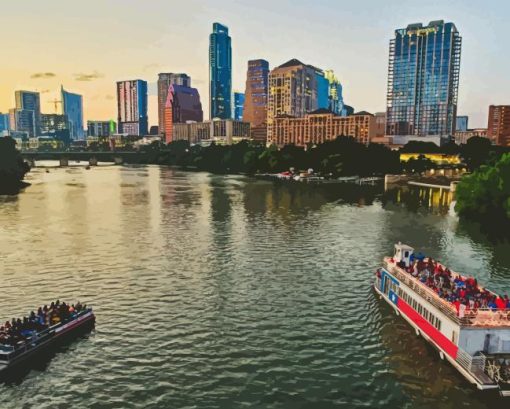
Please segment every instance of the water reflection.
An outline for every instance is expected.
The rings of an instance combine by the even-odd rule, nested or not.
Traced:
[[[205,173],[189,173],[153,166],[38,171],[31,172],[32,185],[17,198],[0,198],[0,272],[3,294],[0,300],[0,319],[18,315],[53,298],[86,300],[96,308],[97,324],[94,336],[73,343],[68,350],[56,355],[40,372],[31,371],[20,385],[0,385],[0,401],[8,408],[60,405],[64,402],[75,402],[76,407],[346,407],[452,407],[460,401],[466,407],[489,407],[497,402],[482,399],[447,365],[373,294],[370,287],[375,269],[397,240],[407,242],[458,270],[476,274],[482,283],[500,292],[510,287],[509,246],[492,244],[459,226],[457,218],[447,211],[447,196],[415,187],[385,193],[382,186],[277,184],[238,176],[218,176]]]

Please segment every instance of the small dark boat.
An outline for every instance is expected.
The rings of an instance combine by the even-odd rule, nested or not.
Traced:
[[[28,360],[32,361],[49,352],[54,348],[81,335],[91,331],[95,323],[95,318],[92,308],[85,307],[70,314],[65,318],[56,323],[41,330],[29,330],[23,331],[23,339],[13,344],[6,344],[0,341],[0,380],[6,380],[13,373],[17,370],[22,368],[24,363],[26,364]]]

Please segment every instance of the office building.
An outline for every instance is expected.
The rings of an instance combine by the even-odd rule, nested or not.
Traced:
[[[11,130],[10,129],[10,124],[9,115],[7,112],[6,114],[0,113],[0,132],[7,131]]]
[[[81,95],[65,91],[62,86],[61,93],[63,114],[67,116],[69,124],[70,135],[72,140],[80,140],[84,139],[85,131],[84,133],[83,110],[83,99]]]
[[[488,129],[486,128],[477,128],[473,129],[469,129],[465,131],[456,131],[454,140],[456,144],[466,144],[469,139],[473,137],[482,137],[487,138],[488,136]]]
[[[117,133],[117,127],[115,121],[111,120],[107,121],[98,121],[89,120],[87,123],[87,136],[92,137],[108,137]]]
[[[232,117],[231,108],[232,78],[232,62],[231,39],[229,35],[227,27],[219,23],[213,23],[213,31],[210,36],[209,52],[210,90],[210,118],[230,119]]]
[[[375,134],[375,119],[372,114],[365,112],[361,112],[354,115],[344,117],[336,115],[329,110],[323,109],[319,109],[301,117],[293,117],[289,115],[284,115],[278,116],[273,119],[273,131],[272,142],[279,147],[291,144],[298,146],[305,147],[310,144],[315,145],[334,140],[340,136],[351,136],[361,143],[368,144]]]
[[[127,81],[121,81],[117,82],[118,128],[118,133],[133,135],[146,135],[148,132],[148,114],[147,116],[148,106],[147,82],[142,80],[129,80]]]
[[[341,115],[345,116],[347,114],[344,110],[343,91],[342,85],[339,80],[335,75],[333,70],[326,70],[324,73],[325,77],[328,81],[329,85],[328,100],[328,106],[327,108],[337,115]]]
[[[303,63],[297,59],[293,59],[273,69],[269,75],[269,91],[267,117],[267,144],[275,143],[277,139],[273,139],[272,128],[274,120],[277,116],[287,115],[298,118],[318,109],[318,92],[316,68]]]
[[[496,144],[502,146],[510,146],[510,105],[492,105],[489,107],[488,128],[488,137]]]
[[[458,131],[463,132],[468,131],[468,116],[457,116],[456,119],[456,131]]]
[[[66,144],[70,142],[70,134],[69,123],[68,119],[66,115],[58,114],[41,114],[40,136],[58,139]]]
[[[165,130],[164,137],[167,144],[173,141],[173,126],[177,123],[184,123],[188,121],[201,122],[203,121],[203,112],[199,93],[197,89],[186,86],[171,84],[167,96],[167,100],[165,106],[164,117],[165,121]]]
[[[265,144],[267,137],[267,113],[268,93],[269,65],[268,61],[261,59],[247,61],[248,65],[245,94],[245,101],[243,111],[243,121],[247,122],[251,124],[252,140]]]
[[[234,92],[233,105],[233,107],[232,111],[234,115],[233,119],[240,121],[244,120],[243,119],[243,114],[245,98],[245,94],[240,92]]]
[[[396,29],[394,38],[390,42],[387,105],[387,135],[392,135],[395,144],[404,144],[411,140],[431,141],[440,144],[454,134],[456,115],[462,38],[453,22],[431,21],[425,28],[422,24],[411,24],[403,29]]]
[[[160,73],[158,76],[157,88],[158,90],[158,133],[165,134],[165,107],[167,100],[168,92],[170,85],[177,85],[187,87],[191,87],[191,78],[187,74],[181,73]]]
[[[317,83],[317,103],[318,109],[329,109],[329,99],[330,87],[329,80],[325,77],[325,73],[320,69],[316,68],[315,72]]]
[[[237,143],[241,141],[250,139],[250,124],[246,122],[229,119],[230,120],[215,120],[198,123],[199,122],[178,123],[173,125],[173,140],[185,140],[192,144],[209,145],[213,142],[218,145],[229,145]]]
[[[38,92],[26,91],[15,91],[15,109],[20,112],[17,113],[14,125],[10,118],[11,129],[18,131],[28,131],[31,136],[35,136],[39,135],[40,129],[40,119],[41,115],[40,102],[40,95]],[[14,128],[13,125],[24,127],[29,125],[32,129],[25,128],[21,129]],[[28,111],[32,111],[33,113],[31,116]]]
[[[14,108],[9,110],[9,116],[10,130],[18,132],[25,132],[30,137],[37,137],[36,129],[35,112],[32,110]]]

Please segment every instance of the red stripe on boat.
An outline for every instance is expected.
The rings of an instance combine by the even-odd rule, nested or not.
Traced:
[[[412,307],[399,297],[397,304],[398,308],[419,327],[421,331],[427,335],[431,339],[446,353],[455,360],[457,358],[458,346],[452,342],[444,335],[417,312]]]

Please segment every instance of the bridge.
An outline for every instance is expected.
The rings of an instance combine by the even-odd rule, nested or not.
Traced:
[[[112,162],[118,165],[125,163],[131,163],[133,164],[140,163],[145,156],[144,153],[128,151],[46,151],[22,151],[21,154],[23,158],[29,162],[31,166],[35,166],[37,161],[48,160],[58,160],[61,167],[68,166],[70,161],[79,161],[88,162],[90,166],[94,166],[98,164],[98,162]]]

